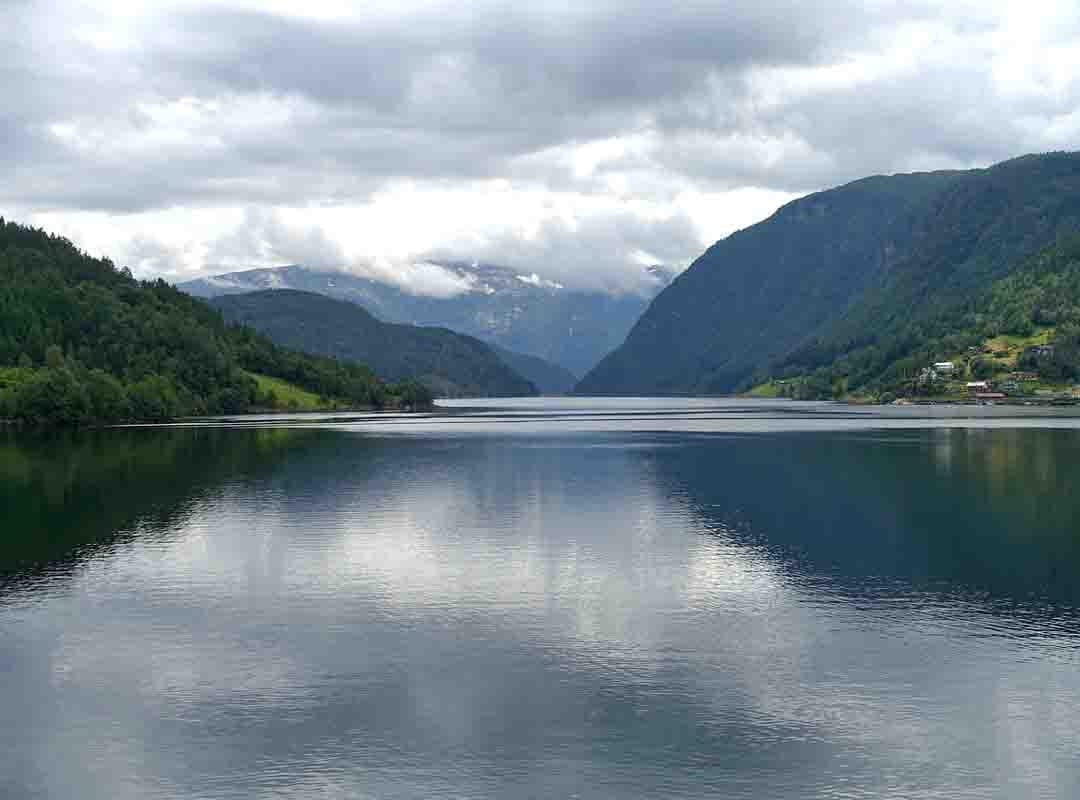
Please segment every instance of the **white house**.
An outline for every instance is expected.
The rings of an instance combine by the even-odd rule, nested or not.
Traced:
[[[934,371],[940,373],[951,373],[955,371],[955,364],[950,361],[934,362],[933,367]]]

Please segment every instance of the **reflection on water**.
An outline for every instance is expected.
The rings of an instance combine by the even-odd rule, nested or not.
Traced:
[[[666,433],[627,416],[620,431],[555,435],[511,426],[470,435],[468,417],[426,423],[425,435],[382,437],[355,423],[298,428],[130,430],[50,440],[0,439],[0,490],[5,518],[0,565],[0,703],[18,724],[0,728],[0,796],[97,797],[945,797],[1076,796],[1080,715],[1077,511],[1067,483],[1080,454],[1080,431],[932,428],[739,434]]]
[[[210,430],[143,430],[17,434],[0,432],[0,506],[4,511],[4,535],[0,537],[0,584],[33,566],[55,569],[67,558],[137,529],[173,530],[199,499],[231,479],[255,475],[269,466],[275,454],[296,443],[297,433],[282,429],[264,429],[227,437]]]

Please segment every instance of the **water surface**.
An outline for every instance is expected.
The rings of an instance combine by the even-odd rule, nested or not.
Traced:
[[[730,401],[576,400],[457,404],[440,415],[260,418],[49,437],[0,438],[0,709],[0,796],[64,798],[433,797],[1075,797],[1080,791],[1080,498],[1070,491],[1080,458],[1080,420],[1067,415],[985,409],[865,410],[826,405]]]

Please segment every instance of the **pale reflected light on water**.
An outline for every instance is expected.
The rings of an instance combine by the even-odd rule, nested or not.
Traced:
[[[5,519],[0,565],[0,706],[11,723],[0,729],[0,796],[73,798],[420,797],[1075,797],[1080,789],[1080,538],[1080,501],[1070,492],[1080,441],[1068,418],[923,420],[842,413],[828,407],[722,401],[573,401],[456,407],[452,416],[265,420],[159,429],[117,430],[51,440],[0,438],[0,481]]]

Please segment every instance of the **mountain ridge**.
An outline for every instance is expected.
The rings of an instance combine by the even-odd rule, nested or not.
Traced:
[[[280,345],[341,360],[367,364],[383,380],[417,380],[436,395],[453,397],[536,395],[537,387],[519,374],[487,344],[475,338],[446,329],[384,322],[357,304],[316,293],[289,289],[274,289],[221,296],[207,301],[230,322],[247,326],[262,333]]]
[[[984,169],[873,176],[797,199],[765,219],[714,244],[654,299],[622,344],[583,378],[576,391],[587,394],[728,393],[774,377],[784,378],[830,368],[830,379],[846,389],[867,383],[910,348],[903,340],[906,330],[941,307],[953,305],[1005,275],[1041,249],[1080,229],[1080,153],[1052,153],[1020,157]]]
[[[569,288],[540,275],[492,265],[445,262],[439,265],[457,275],[473,289],[451,297],[416,296],[388,283],[342,271],[309,269],[300,265],[258,268],[211,276],[177,284],[181,290],[205,298],[269,289],[288,288],[309,291],[356,303],[383,321],[447,328],[524,355],[536,356],[581,376],[620,343],[653,296],[674,274],[661,266],[642,268],[654,290],[644,295],[630,293],[614,294]]]

